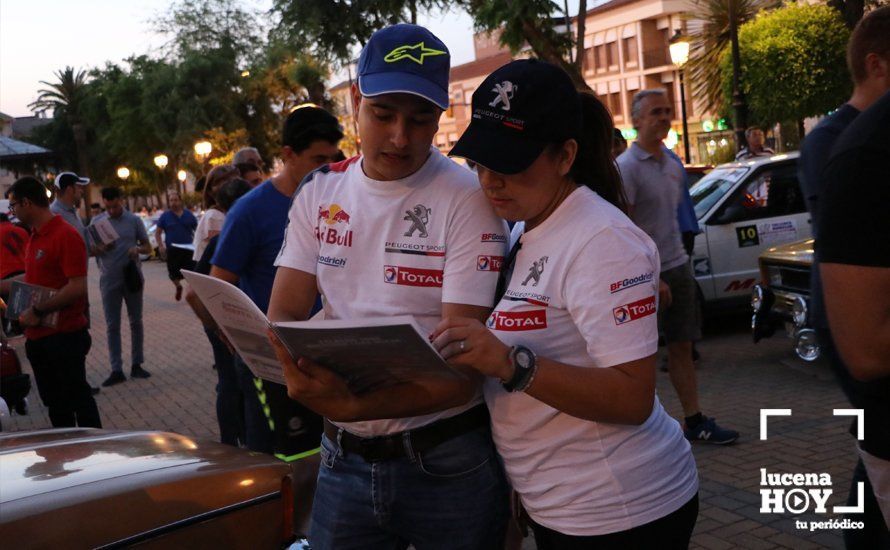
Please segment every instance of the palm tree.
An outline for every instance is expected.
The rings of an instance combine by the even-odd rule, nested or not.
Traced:
[[[65,117],[71,126],[74,137],[78,164],[78,170],[81,175],[88,174],[87,146],[86,129],[83,124],[82,113],[86,97],[87,77],[87,72],[82,70],[75,71],[74,67],[66,66],[65,68],[54,73],[58,81],[54,83],[43,81],[39,83],[47,87],[38,90],[38,98],[28,106],[32,111],[40,114],[52,109],[54,118],[60,118]]]
[[[734,19],[736,29],[753,18],[759,11],[776,7],[781,4],[781,0],[694,0],[695,8],[686,16],[688,37],[690,41],[690,55],[686,70],[692,85],[693,96],[703,102],[705,111],[718,112],[723,105],[723,92],[721,86],[720,61],[731,46],[731,27]]]

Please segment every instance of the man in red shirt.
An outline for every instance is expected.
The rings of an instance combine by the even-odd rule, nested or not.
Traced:
[[[0,279],[4,279],[24,272],[25,264],[25,249],[29,237],[27,231],[13,224],[8,216],[9,212],[8,200],[2,200],[0,204]]]
[[[85,360],[91,344],[85,313],[87,291],[86,252],[82,237],[72,226],[50,211],[45,185],[30,176],[18,179],[8,191],[10,210],[32,230],[26,253],[24,282],[59,290],[56,294],[24,311],[18,319],[26,335],[26,354],[31,364],[40,397],[48,409],[51,422],[54,427],[84,426],[102,428],[98,409],[85,375]],[[46,326],[45,320],[52,312],[59,312],[54,326]]]

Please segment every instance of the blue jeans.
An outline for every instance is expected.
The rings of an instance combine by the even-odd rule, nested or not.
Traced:
[[[322,441],[321,463],[313,507],[309,538],[313,550],[352,549],[397,549],[412,544],[419,550],[436,549],[490,549],[502,547],[508,513],[508,491],[503,471],[491,440],[490,430],[486,427],[460,435],[418,455],[407,449],[412,457],[369,463],[358,455],[342,453],[336,442],[324,437]]]
[[[234,365],[239,387],[243,393],[245,440],[246,447],[252,451],[269,454],[273,453],[274,443],[273,434],[259,398],[256,379],[247,366],[239,356],[234,355]]]
[[[234,364],[235,358],[226,345],[220,340],[215,331],[204,329],[213,351],[214,366],[218,376],[216,406],[216,410],[220,434],[220,439],[222,443],[238,447],[240,442],[246,443],[244,432],[244,397],[239,383]]]
[[[142,315],[143,299],[142,291],[132,293],[127,291],[123,279],[117,280],[110,280],[103,277],[100,281],[100,287],[107,331],[107,340],[111,367],[113,372],[122,372],[122,357],[121,314],[122,302],[126,303],[127,312],[131,334],[131,349],[132,365],[141,365],[144,361],[143,348],[144,336]]]

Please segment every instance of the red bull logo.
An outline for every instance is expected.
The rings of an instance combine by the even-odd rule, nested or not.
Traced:
[[[504,258],[501,256],[477,256],[477,271],[493,271],[498,272],[502,269]]]
[[[426,287],[442,287],[443,281],[443,271],[439,270],[412,268],[398,266],[386,265],[384,268],[384,281],[387,283],[407,286]]]
[[[650,315],[656,312],[657,308],[654,295],[650,297],[618,307],[613,309],[613,315],[616,325],[624,324]]]
[[[546,309],[537,309],[539,310],[508,312],[494,311],[488,319],[486,323],[489,328],[493,330],[508,331],[523,331],[543,329],[547,327]]]
[[[337,204],[331,204],[327,206],[318,206],[318,221],[324,221],[324,223],[330,226],[340,223],[344,223],[348,224],[350,221],[350,215]]]
[[[353,243],[353,231],[349,230],[338,232],[336,228],[331,227],[326,229],[320,229],[316,227],[315,230],[316,237],[320,242],[345,247],[351,247]]]

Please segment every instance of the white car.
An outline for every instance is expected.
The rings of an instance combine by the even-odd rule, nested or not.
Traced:
[[[697,236],[692,257],[693,270],[705,304],[709,306],[749,303],[752,289],[760,280],[758,258],[766,249],[785,243],[812,237],[811,221],[798,180],[798,152],[788,153],[720,165],[691,187],[690,192],[698,221],[703,233]]]

